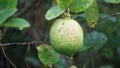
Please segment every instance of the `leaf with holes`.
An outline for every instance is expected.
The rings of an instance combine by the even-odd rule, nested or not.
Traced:
[[[84,11],[92,4],[93,0],[74,0],[74,1],[70,6],[71,11],[75,13],[81,12]]]

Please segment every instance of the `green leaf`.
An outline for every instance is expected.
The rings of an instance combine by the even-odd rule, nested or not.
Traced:
[[[70,6],[70,4],[75,0],[56,0],[58,5],[59,6],[61,7],[59,8],[65,9]]]
[[[47,12],[45,16],[46,19],[49,20],[53,19],[57,17],[65,12],[66,11],[57,6],[53,6],[55,7],[50,8]]]
[[[71,66],[69,67],[71,68],[78,68],[74,65],[73,65]]]
[[[12,8],[16,8],[17,6],[17,0],[0,0],[0,10],[3,9],[9,8],[7,9]]]
[[[114,18],[111,19],[110,17],[109,19],[105,20],[100,23],[98,23],[96,27],[97,31],[104,32],[102,33],[106,34],[107,37],[112,38],[114,32],[115,32],[118,25],[116,22],[112,22],[112,21]],[[115,17],[115,19],[116,19],[116,18]],[[118,20],[118,19],[117,18],[117,20]],[[109,26],[108,27],[108,25],[109,25]],[[111,29],[111,27],[112,27],[112,28]]]
[[[8,27],[13,27],[17,28],[21,30],[24,28],[26,28],[30,26],[30,25],[25,19],[19,18],[14,18],[12,19],[8,22],[4,24],[3,25],[3,26]]]
[[[94,31],[90,33],[87,33],[85,37],[85,41],[84,45],[81,49],[80,51],[83,51],[89,48],[92,48],[94,52],[95,51],[96,51],[103,47],[103,44],[107,41],[107,37],[102,33]]]
[[[109,47],[107,47],[101,50],[104,50],[102,51],[102,55],[107,58],[110,59],[114,56],[113,50]]]
[[[66,64],[67,66],[66,59],[64,58],[60,58],[59,62],[58,62],[54,65],[56,65],[56,68],[67,68]]]
[[[113,67],[108,65],[106,66],[102,66],[99,68],[113,68]]]
[[[84,46],[82,46],[81,50],[80,48],[80,51],[84,51],[90,48],[92,46],[84,44]]]
[[[58,60],[59,62],[59,58],[60,54],[55,51],[54,49],[47,45],[43,44],[37,47],[38,52],[38,56],[41,62],[45,65],[55,64]]]
[[[30,64],[36,66],[40,65],[40,64],[39,60],[35,57],[31,56],[27,57],[26,56],[25,61],[26,61]]]
[[[16,9],[3,9],[5,10],[0,10],[0,24],[1,24],[9,17],[13,15],[16,11]]]
[[[93,0],[93,2],[87,10],[85,10],[85,14],[88,24],[91,25],[93,23],[97,22],[97,21],[99,18],[99,10],[98,6],[96,2],[96,0]]]
[[[111,3],[116,4],[120,3],[120,0],[103,0],[107,3]]]
[[[50,60],[52,64],[55,64],[58,60],[59,62],[59,58],[60,54],[56,52],[52,47],[50,50],[51,55],[52,55]]]
[[[93,0],[74,0],[74,1],[70,6],[71,11],[75,13],[81,12],[84,11],[92,4]]]

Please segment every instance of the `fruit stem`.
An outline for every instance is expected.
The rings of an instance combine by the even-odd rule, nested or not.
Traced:
[[[70,15],[70,8],[68,6],[67,10],[67,14]]]
[[[65,18],[67,19],[70,19],[71,17],[70,12],[70,8],[68,6],[67,11],[65,14]]]

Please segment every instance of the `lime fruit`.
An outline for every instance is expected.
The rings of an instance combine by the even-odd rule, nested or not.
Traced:
[[[70,57],[74,55],[75,53],[79,51],[83,44],[84,34],[83,36],[83,31],[81,27],[78,22],[73,19],[59,19],[55,21],[50,30],[50,42],[53,48],[58,52],[62,54],[66,55]]]

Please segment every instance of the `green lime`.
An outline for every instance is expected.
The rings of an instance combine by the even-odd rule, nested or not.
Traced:
[[[61,53],[70,57],[74,55],[75,53],[79,51],[83,44],[84,34],[83,36],[83,31],[81,27],[78,22],[72,19],[59,19],[55,21],[50,30],[50,42],[52,46],[57,52]]]

